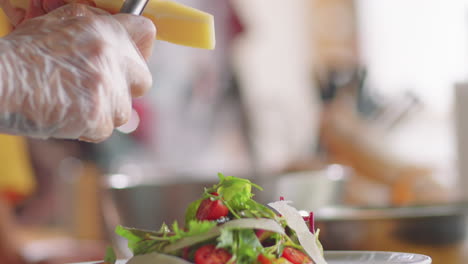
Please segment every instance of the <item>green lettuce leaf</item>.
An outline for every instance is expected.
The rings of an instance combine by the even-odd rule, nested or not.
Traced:
[[[233,256],[231,261],[237,264],[248,264],[255,263],[259,254],[263,252],[263,248],[260,242],[256,236],[254,231],[250,229],[223,229],[220,236],[218,238],[218,242],[217,247],[224,248],[230,251]]]
[[[196,218],[196,214],[199,207],[203,199],[198,199],[190,204],[187,208],[185,214],[185,225],[189,225],[189,222],[197,220]]]
[[[195,221],[193,220],[189,222],[187,226],[187,230],[181,229],[179,227],[176,221],[172,227],[174,233],[173,235],[168,237],[168,238],[170,242],[174,242],[183,238],[186,237],[196,236],[201,235],[206,233],[213,228],[216,227],[217,223],[212,221]]]
[[[256,218],[260,217],[271,218],[275,218],[276,214],[269,208],[251,199],[254,195],[252,192],[252,187],[260,190],[264,190],[261,187],[253,183],[247,179],[238,178],[233,176],[225,176],[220,173],[218,175],[219,179],[219,183],[206,190],[205,189],[204,198],[221,199],[235,218],[249,218],[251,217]],[[213,191],[219,194],[219,196],[212,195]]]
[[[110,247],[107,247],[106,252],[104,259],[104,262],[107,264],[115,264],[116,260],[117,260],[116,255],[112,247],[108,246]]]
[[[233,176],[225,176],[221,173],[218,174],[220,181],[217,187],[217,191],[225,200],[229,201],[234,199],[238,199],[242,201],[247,201],[253,197],[252,190],[252,186],[260,190],[264,190],[261,187],[253,183],[247,179],[238,178]]]
[[[116,233],[122,237],[127,239],[128,243],[128,247],[134,255],[139,255],[154,252],[164,252],[164,248],[168,245],[184,238],[198,236],[206,233],[216,226],[216,222],[206,221],[190,221],[186,229],[181,229],[175,221],[171,231],[168,226],[164,224],[158,232],[155,232],[119,226],[116,229]]]
[[[134,255],[138,255],[153,252],[159,252],[169,243],[168,238],[168,230],[165,229],[165,225],[164,224],[159,232],[148,231],[144,230],[119,226],[116,227],[115,233],[122,237],[127,239],[128,243],[128,247]]]

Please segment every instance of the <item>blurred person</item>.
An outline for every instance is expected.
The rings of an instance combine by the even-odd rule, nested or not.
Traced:
[[[151,54],[155,31],[153,23],[144,17],[120,14],[111,15],[103,11],[85,5],[75,4],[64,5],[63,1],[44,1],[32,0],[30,9],[26,11],[13,8],[8,0],[0,0],[0,6],[3,10],[0,15],[0,26],[2,35],[9,31],[10,25],[14,28],[13,32],[0,39],[0,133],[43,138],[57,138],[78,139],[91,142],[101,142],[111,135],[114,128],[127,122],[131,113],[131,98],[144,94],[152,84],[152,77],[145,62]],[[11,264],[27,263],[21,253],[13,208],[17,203],[34,190],[34,180],[31,174],[23,137],[0,135],[0,263]],[[43,263],[63,263],[64,259]],[[72,261],[77,260],[76,256],[70,256]]]

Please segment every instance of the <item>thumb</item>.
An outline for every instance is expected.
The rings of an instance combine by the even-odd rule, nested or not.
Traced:
[[[0,0],[0,7],[1,7],[8,18],[10,23],[14,26],[18,25],[18,24],[24,20],[25,16],[25,10],[12,6],[9,0]]]
[[[136,45],[143,57],[147,60],[151,56],[153,48],[153,44],[155,39],[156,33],[156,28],[151,20],[142,16],[131,15],[127,14],[118,14],[113,17],[122,24],[129,34],[133,41]]]
[[[103,10],[97,8],[91,7],[87,5],[78,3],[71,3],[53,10],[47,14],[47,17],[61,19],[73,17],[87,16],[102,15],[109,15],[109,13]]]

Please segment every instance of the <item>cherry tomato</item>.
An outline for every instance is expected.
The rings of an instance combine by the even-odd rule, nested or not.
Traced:
[[[200,247],[195,253],[195,264],[223,264],[227,263],[232,256],[229,252],[224,249],[220,248],[217,248],[213,245],[207,245]]]
[[[282,257],[276,260],[274,260],[273,264],[291,264],[291,262],[286,259]]]
[[[262,244],[262,245],[267,246],[271,246],[274,244],[272,244],[273,242],[271,238],[273,233],[274,232],[263,230],[259,229],[261,230],[256,230],[255,233],[258,239]]]
[[[261,254],[260,254],[257,259],[260,264],[272,264],[272,262],[265,256]]]
[[[221,200],[214,200],[214,201],[208,198],[201,202],[196,214],[196,218],[199,220],[216,220],[226,216],[229,214],[229,209],[225,206]],[[214,195],[218,195],[215,192]]]
[[[255,233],[258,239],[261,240],[262,240],[263,237],[267,231],[262,229],[257,229],[259,230],[255,230]]]
[[[313,264],[314,262],[304,253],[296,249],[290,247],[286,247],[283,251],[282,256],[283,257],[289,261],[294,264]]]

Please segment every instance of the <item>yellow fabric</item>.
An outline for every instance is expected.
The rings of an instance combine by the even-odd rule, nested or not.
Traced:
[[[35,184],[31,165],[28,154],[26,143],[24,138],[16,136],[4,135],[0,134],[0,192],[14,193],[20,196],[27,196],[34,190]]]
[[[0,193],[14,194],[15,196],[24,197],[30,195],[33,191],[35,187],[35,182],[33,172],[31,165],[25,140],[24,138],[18,136],[4,135],[0,134]],[[0,9],[0,37],[3,37],[11,31],[11,27],[2,9]]]
[[[10,32],[12,28],[10,23],[9,23],[7,18],[5,14],[1,8],[0,9],[0,37],[2,37],[6,35]]]

